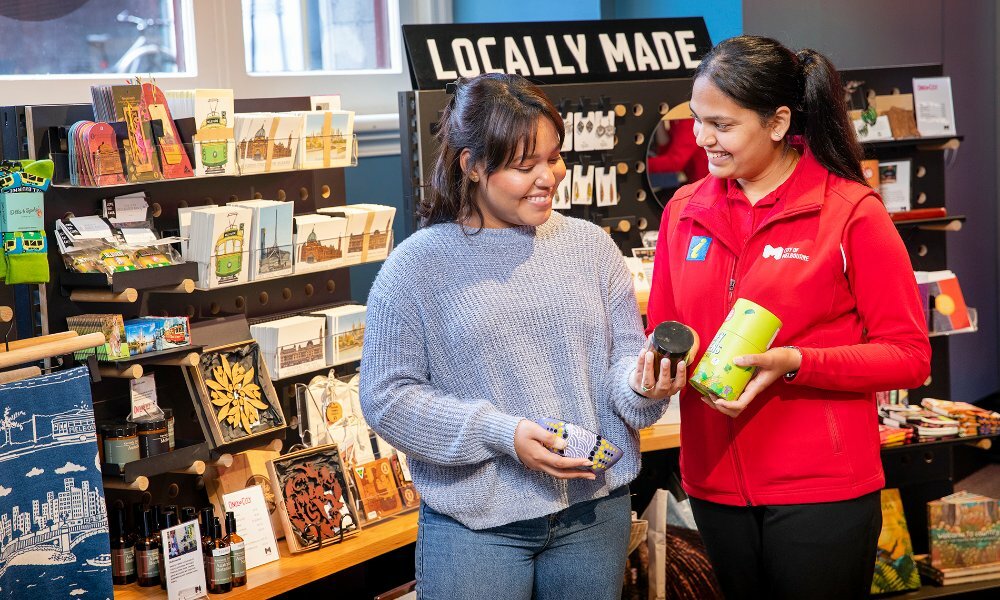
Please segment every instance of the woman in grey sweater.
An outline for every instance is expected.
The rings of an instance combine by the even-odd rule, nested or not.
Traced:
[[[360,382],[360,399],[368,424],[385,439],[408,455],[414,481],[422,496],[416,562],[420,598],[619,598],[630,523],[629,484],[641,466],[637,430],[657,421],[669,398],[686,383],[683,364],[671,380],[667,360],[654,383],[629,272],[613,240],[596,225],[551,212],[552,197],[567,170],[560,153],[564,132],[561,116],[541,90],[517,75],[489,74],[459,81],[439,126],[440,149],[431,183],[419,210],[424,227],[398,246],[383,266],[370,292]],[[548,416],[597,432],[624,452],[620,461],[607,471],[588,471],[591,460],[556,455],[566,443],[533,421]]]

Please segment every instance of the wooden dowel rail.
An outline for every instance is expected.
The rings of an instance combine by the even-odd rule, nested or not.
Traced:
[[[97,347],[106,343],[105,335],[99,331],[82,336],[78,336],[52,341],[38,343],[0,354],[0,369],[32,362]]]
[[[133,364],[123,369],[119,369],[112,365],[103,366],[99,367],[99,372],[102,378],[138,379],[143,376],[144,370],[141,364]]]
[[[227,468],[231,467],[234,461],[232,454],[228,453],[221,454],[217,459],[208,464],[214,467],[223,467]]]
[[[119,478],[111,477],[103,477],[103,485],[105,489],[127,490],[146,491],[149,486],[149,479],[145,476],[140,475],[135,480],[130,483]]]
[[[133,288],[127,288],[119,294],[108,290],[86,289],[74,289],[70,294],[70,299],[74,302],[115,303],[134,303],[138,298],[138,291]]]
[[[189,467],[185,469],[180,469],[172,471],[172,473],[181,474],[186,474],[203,475],[206,469],[206,463],[201,460],[195,460]]]
[[[181,283],[175,286],[149,289],[150,292],[161,293],[166,293],[189,294],[193,292],[195,288],[195,282],[191,279],[184,279]]]
[[[74,331],[65,331],[52,334],[30,338],[16,340],[12,341],[7,344],[0,343],[0,353],[38,345],[41,344],[78,337],[78,333]]]
[[[41,375],[41,369],[36,366],[31,366],[0,373],[0,384],[4,384],[39,376]]]
[[[0,322],[6,323],[9,322],[13,319],[13,311],[11,307],[5,306],[0,306]]]
[[[196,352],[191,352],[185,355],[166,357],[155,360],[150,360],[149,363],[151,364],[163,366],[178,366],[182,367],[187,366],[194,366],[198,364],[200,355]]]

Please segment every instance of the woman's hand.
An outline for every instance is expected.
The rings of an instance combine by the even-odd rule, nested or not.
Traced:
[[[635,369],[630,372],[629,383],[635,393],[650,399],[658,400],[668,398],[681,390],[686,384],[686,363],[682,360],[677,363],[675,378],[670,378],[670,361],[667,356],[662,359],[660,365],[660,375],[657,380],[654,376],[654,364],[655,356],[652,351],[644,350],[638,357]],[[697,348],[690,355],[695,355]]]
[[[544,472],[559,479],[586,479],[593,480],[597,477],[593,472],[581,470],[580,467],[588,467],[593,463],[585,458],[576,458],[564,457],[554,453],[550,449],[562,450],[566,445],[566,441],[552,433],[536,423],[527,419],[522,419],[516,427],[514,441],[514,445],[517,456],[524,465],[531,470]]]
[[[795,348],[783,347],[771,349],[761,354],[745,355],[734,358],[734,364],[741,367],[757,367],[757,372],[747,385],[743,392],[736,401],[726,401],[714,395],[701,398],[705,403],[722,413],[733,418],[737,417],[749,404],[755,397],[776,381],[788,373],[799,369],[802,359],[801,353]]]

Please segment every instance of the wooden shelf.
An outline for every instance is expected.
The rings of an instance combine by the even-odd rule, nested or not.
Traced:
[[[920,589],[900,594],[889,594],[879,597],[889,600],[913,600],[929,598],[961,597],[986,597],[986,594],[979,594],[978,592],[1000,588],[1000,578],[985,581],[939,586],[931,584],[924,584]],[[998,597],[995,593],[991,597]]]
[[[224,595],[225,599],[240,598],[268,598],[291,590],[362,563],[373,558],[415,542],[417,533],[417,512],[414,511],[362,529],[360,534],[341,543],[318,550],[293,555],[288,552],[287,543],[279,541],[280,560],[247,571],[248,583]],[[157,587],[142,588],[133,583],[126,586],[115,586],[115,599],[125,600],[155,598],[160,599],[166,598],[166,592]]]
[[[680,447],[680,424],[670,424],[666,425],[655,425],[640,431],[640,448],[641,452],[647,452]]]

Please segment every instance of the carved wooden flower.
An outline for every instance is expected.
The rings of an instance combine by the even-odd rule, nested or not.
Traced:
[[[253,367],[247,370],[238,361],[230,364],[224,355],[220,357],[223,364],[212,368],[212,379],[206,379],[206,385],[211,389],[211,402],[219,408],[217,419],[219,423],[226,421],[234,428],[242,427],[248,434],[252,433],[252,425],[259,420],[259,411],[267,410],[269,406],[261,397],[261,389],[254,381],[255,371]]]

